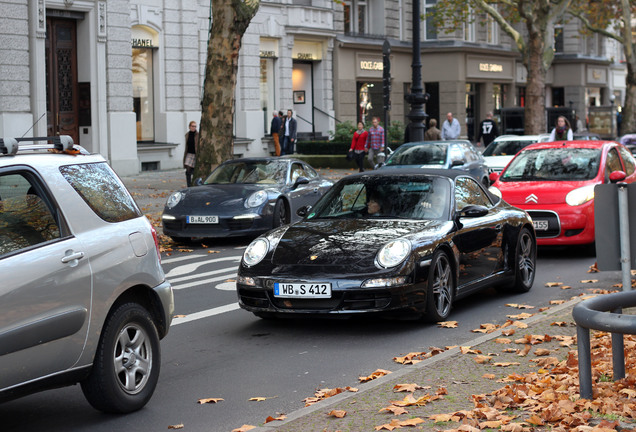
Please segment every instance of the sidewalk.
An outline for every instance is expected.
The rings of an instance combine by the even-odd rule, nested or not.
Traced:
[[[634,411],[636,403],[615,389],[622,388],[611,382],[611,349],[594,357],[594,369],[600,382],[594,383],[595,401],[578,400],[578,364],[576,360],[576,327],[572,318],[572,309],[581,299],[576,298],[541,312],[530,309],[515,311],[511,308],[511,315],[521,316],[510,320],[511,325],[477,337],[466,347],[431,347],[427,353],[412,353],[394,359],[396,366],[393,372],[356,387],[358,388],[320,389],[315,395],[320,401],[289,414],[281,421],[271,421],[260,427],[249,429],[253,432],[355,432],[383,430],[470,431],[491,430],[514,431],[583,431],[604,432],[614,430],[635,430]],[[609,399],[598,396],[600,391],[607,391]],[[409,358],[414,364],[402,367],[401,362],[409,363]],[[452,331],[452,328],[440,328],[439,331]],[[631,370],[627,367],[626,374],[629,380]],[[308,404],[314,401],[309,398],[304,401]],[[524,320],[522,314],[532,315]],[[609,379],[602,378],[609,373]]]

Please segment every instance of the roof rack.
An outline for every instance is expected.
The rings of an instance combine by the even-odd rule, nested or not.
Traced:
[[[61,151],[72,150],[74,145],[72,137],[68,135],[58,135],[60,136],[40,137],[8,138],[0,138],[0,152],[3,154],[14,155],[18,152],[19,142],[26,142],[43,141],[52,142],[52,148]]]

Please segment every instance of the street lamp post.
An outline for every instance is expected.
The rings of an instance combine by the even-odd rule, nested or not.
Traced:
[[[412,142],[423,141],[425,129],[424,121],[427,116],[423,109],[423,105],[428,101],[429,95],[423,92],[422,82],[421,67],[420,22],[420,0],[414,0],[412,4],[413,10],[413,42],[412,79],[411,92],[405,96],[406,101],[411,104],[411,110],[407,116],[410,121],[405,139],[406,142]]]

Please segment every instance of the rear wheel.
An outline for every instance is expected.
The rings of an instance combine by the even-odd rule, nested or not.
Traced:
[[[274,208],[273,219],[274,219],[273,224],[274,227],[278,227],[289,223],[289,217],[287,207],[283,199],[279,199],[276,203]]]
[[[526,228],[522,228],[517,243],[515,257],[515,279],[513,291],[518,292],[526,292],[531,289],[535,277],[536,269],[536,242],[530,231]]]
[[[158,332],[150,315],[143,307],[135,303],[126,303],[117,308],[107,319],[102,332],[90,376],[80,384],[84,394],[90,404],[98,410],[111,413],[126,413],[138,410],[148,402],[154,392],[160,372],[160,349]]]
[[[451,263],[447,254],[441,251],[437,251],[434,255],[432,260],[428,278],[427,305],[426,310],[426,320],[434,322],[443,321],[449,316],[452,305],[454,290],[454,280]]]

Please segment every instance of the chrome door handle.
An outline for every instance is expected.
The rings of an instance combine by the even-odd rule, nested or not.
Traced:
[[[66,264],[67,263],[78,260],[83,258],[85,254],[83,252],[79,252],[67,251],[67,254],[63,257],[61,261]]]

